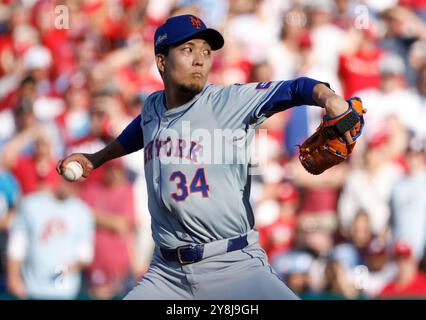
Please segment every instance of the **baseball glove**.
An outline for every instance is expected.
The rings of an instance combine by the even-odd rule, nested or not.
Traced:
[[[314,134],[307,138],[299,148],[300,150],[299,159],[304,168],[310,173],[316,175],[320,174],[331,167],[340,163],[346,159],[353,150],[357,139],[361,135],[364,124],[364,119],[363,115],[366,111],[363,107],[361,99],[357,97],[353,97],[347,100],[349,104],[348,110],[336,117],[330,117],[325,115],[320,125]],[[352,137],[353,142],[348,143],[342,135],[349,130],[356,133]]]

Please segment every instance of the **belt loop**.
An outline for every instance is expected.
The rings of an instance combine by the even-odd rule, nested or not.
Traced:
[[[238,250],[243,248],[247,246],[248,244],[247,238],[247,234],[243,235],[242,235],[235,239],[231,239],[228,241],[227,252]]]

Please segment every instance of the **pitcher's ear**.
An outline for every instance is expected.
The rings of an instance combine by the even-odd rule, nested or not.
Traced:
[[[165,68],[165,60],[166,58],[164,54],[157,54],[155,57],[158,70],[161,72],[164,72]]]

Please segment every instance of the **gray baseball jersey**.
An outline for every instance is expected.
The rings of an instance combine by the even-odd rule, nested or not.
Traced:
[[[149,208],[152,218],[152,234],[155,242],[159,247],[172,248],[191,243],[204,243],[237,236],[246,233],[254,227],[253,213],[249,202],[250,186],[250,160],[248,149],[255,128],[268,117],[275,113],[296,105],[313,105],[312,91],[318,81],[304,77],[293,80],[230,85],[226,87],[218,85],[208,84],[192,100],[181,106],[166,110],[164,91],[155,92],[148,97],[141,113],[122,133],[118,139],[125,149],[132,152],[144,147],[145,172],[149,198]]]

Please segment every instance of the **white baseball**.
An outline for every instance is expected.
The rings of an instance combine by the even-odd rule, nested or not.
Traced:
[[[83,173],[83,169],[79,162],[75,161],[71,161],[66,165],[65,170],[63,173],[63,177],[68,180],[70,181],[74,181],[77,180],[82,177]]]

